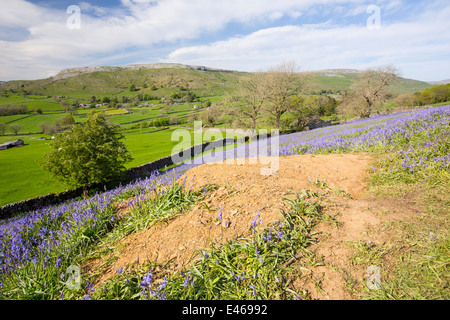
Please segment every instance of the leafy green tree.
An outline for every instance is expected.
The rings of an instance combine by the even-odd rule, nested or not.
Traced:
[[[161,127],[161,121],[159,119],[155,119],[153,122],[153,126],[156,127]]]
[[[74,187],[82,187],[86,191],[89,186],[114,180],[119,177],[125,168],[124,164],[132,160],[132,158],[125,145],[121,140],[125,137],[118,130],[118,126],[108,123],[105,115],[90,113],[87,121],[85,125],[75,124],[70,130],[57,134],[55,138],[50,144],[50,152],[45,157],[42,166],[59,180],[63,181]]]
[[[130,84],[129,87],[129,91],[132,92],[136,91],[136,86],[134,84]]]

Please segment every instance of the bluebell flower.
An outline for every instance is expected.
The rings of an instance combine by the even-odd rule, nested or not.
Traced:
[[[218,210],[220,222],[222,220],[222,216],[223,212],[222,214],[223,207],[220,207],[220,208],[219,212]]]
[[[141,283],[141,287],[147,287],[151,285],[151,283],[153,275],[151,270],[150,272],[146,274],[143,278],[143,281]]]

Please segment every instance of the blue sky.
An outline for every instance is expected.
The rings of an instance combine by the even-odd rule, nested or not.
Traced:
[[[284,61],[295,61],[302,71],[345,68],[360,69],[392,65],[398,68],[404,77],[427,81],[450,79],[450,4],[448,0],[417,1],[395,0],[223,0],[117,0],[111,1],[1,0],[0,8],[0,80],[31,79],[45,78],[54,75],[64,68],[84,66],[117,66],[130,64],[170,62],[244,71],[266,70]],[[81,10],[79,16],[75,11],[67,12],[67,7],[75,5]]]

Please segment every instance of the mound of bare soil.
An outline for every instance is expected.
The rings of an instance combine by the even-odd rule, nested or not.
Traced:
[[[396,210],[405,204],[383,202],[361,198],[367,190],[373,158],[366,154],[335,154],[331,155],[298,155],[279,158],[279,170],[271,175],[261,175],[262,164],[248,164],[248,158],[245,164],[235,164],[215,163],[202,165],[189,170],[180,180],[186,179],[187,186],[197,189],[213,183],[219,187],[189,212],[166,223],[156,225],[148,229],[122,239],[120,257],[109,269],[101,272],[103,280],[114,274],[120,268],[137,261],[165,262],[171,260],[179,268],[187,266],[200,249],[207,249],[211,242],[224,242],[236,237],[250,235],[252,225],[258,213],[262,223],[257,225],[260,229],[281,219],[281,210],[288,209],[282,201],[284,196],[292,195],[303,189],[318,190],[317,186],[309,183],[310,179],[314,181],[318,178],[332,187],[345,190],[352,198],[338,196],[330,193],[330,204],[338,214],[339,228],[328,225],[318,227],[324,235],[314,249],[323,261],[322,266],[311,268],[311,274],[321,281],[322,290],[318,291],[309,283],[299,280],[294,284],[300,288],[306,288],[315,299],[352,299],[345,287],[345,273],[341,272],[343,268],[349,268],[348,259],[352,252],[346,242],[360,240],[386,243],[386,237],[368,235],[367,231],[380,225],[387,218],[372,208],[386,207],[385,212],[389,211],[398,213],[389,217],[400,220],[405,210]],[[359,278],[364,278],[364,270],[346,270]]]

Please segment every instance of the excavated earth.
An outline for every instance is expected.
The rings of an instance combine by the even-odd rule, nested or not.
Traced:
[[[216,188],[188,212],[169,221],[123,238],[119,244],[120,250],[117,260],[108,268],[99,270],[100,261],[94,261],[86,266],[88,272],[96,272],[100,274],[99,281],[103,281],[115,274],[116,270],[136,262],[138,258],[140,263],[147,261],[164,263],[170,260],[177,268],[187,267],[200,249],[207,248],[211,242],[220,242],[224,243],[233,238],[250,235],[252,223],[259,212],[262,222],[257,228],[263,228],[282,218],[281,211],[289,208],[283,201],[283,197],[292,196],[303,189],[311,189],[324,192],[324,189],[308,182],[318,179],[333,188],[343,190],[352,197],[342,196],[328,190],[325,197],[326,211],[336,218],[337,224],[321,223],[316,229],[318,233],[318,241],[310,249],[321,263],[306,266],[305,277],[299,277],[292,285],[298,290],[306,290],[313,299],[355,299],[349,284],[352,281],[363,282],[368,275],[362,267],[349,261],[354,249],[348,244],[360,241],[390,248],[393,235],[385,222],[406,219],[416,212],[415,203],[407,199],[381,199],[367,194],[369,179],[375,159],[367,154],[298,155],[279,158],[279,166],[269,174],[260,170],[268,167],[267,162],[263,158],[253,162],[247,158],[244,163],[218,163],[206,164],[190,169],[180,181],[186,180],[186,186],[196,189],[213,184]],[[127,206],[125,201],[120,207],[120,215],[126,214]]]

